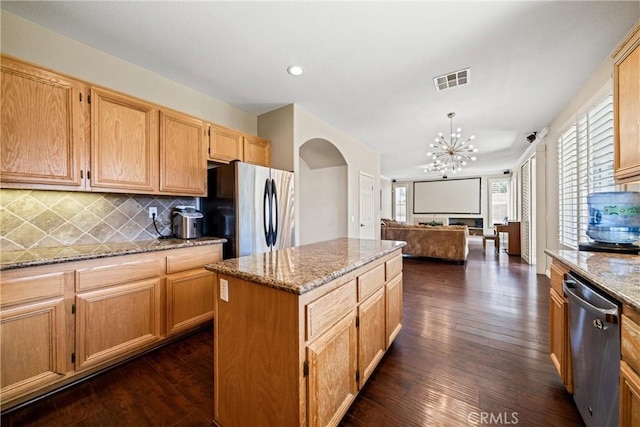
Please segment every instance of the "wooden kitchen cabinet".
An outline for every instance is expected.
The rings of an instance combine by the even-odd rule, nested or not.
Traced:
[[[620,412],[619,423],[620,427],[634,427],[640,425],[640,312],[637,311],[627,306],[624,306],[621,318],[621,354],[622,360],[620,364]]]
[[[640,375],[628,366],[623,360],[620,367],[620,402],[619,427],[637,427],[640,423]]]
[[[402,327],[403,299],[403,280],[402,271],[403,267],[402,256],[400,255],[385,262],[385,277],[386,281],[385,288],[385,316],[386,320],[385,327],[387,339],[387,348],[392,344]]]
[[[387,261],[393,280],[401,280],[402,254],[398,250],[301,295],[219,273],[217,277],[218,294],[215,299],[214,352],[217,356],[214,360],[214,417],[216,424],[228,426],[261,425],[288,425],[337,426],[361,387],[383,357],[388,344],[386,320]],[[391,324],[396,335],[400,313]],[[402,300],[394,296],[390,300],[393,306]],[[393,283],[391,289],[401,289],[401,284]]]
[[[203,269],[204,265],[221,260],[222,244],[213,244],[25,268],[6,270],[0,275],[0,335],[1,403],[3,411],[20,403],[103,369],[162,343],[168,334],[173,337],[210,321],[213,316],[215,274]]]
[[[207,167],[206,158],[205,124],[200,120],[180,113],[163,110],[160,114],[160,192],[164,194],[170,194],[201,196],[206,196]]]
[[[202,267],[207,264],[222,260],[222,253],[220,245],[209,245],[199,247],[179,250],[167,256],[166,297],[166,313],[167,335],[174,335],[204,323],[212,319],[214,315],[214,302],[215,274]]]
[[[90,183],[92,190],[115,192],[148,193],[157,193],[159,185],[158,173],[159,155],[158,122],[158,109],[155,105],[102,88],[91,87],[91,171]]]
[[[209,135],[209,160],[217,161],[227,163],[234,160],[243,161],[243,134],[235,130],[216,125],[210,124],[208,133]]]
[[[358,306],[358,370],[359,388],[362,388],[369,377],[384,355],[387,348],[387,341],[385,325],[385,289],[383,282],[382,287]]]
[[[243,138],[243,162],[269,167],[271,164],[271,142],[265,139],[253,136],[249,136],[245,135]]]
[[[614,174],[616,183],[626,183],[640,180],[640,33],[640,22],[635,27],[614,55],[614,68],[613,72],[614,78]]]
[[[87,263],[76,271],[76,369],[80,370],[104,363],[153,343],[162,338],[161,321],[161,287],[162,259],[153,253],[149,255],[132,255]]]
[[[549,314],[550,356],[563,384],[569,393],[573,393],[572,360],[570,342],[569,317],[568,301],[562,289],[562,283],[569,271],[568,267],[554,260],[551,267],[551,281]]]
[[[307,348],[307,357],[309,369],[308,396],[308,423],[310,427],[320,426],[337,425],[355,398],[358,391],[358,384],[356,380],[357,366],[358,343],[356,339],[357,332],[355,311],[351,311],[331,329],[310,344]]]
[[[71,304],[67,294],[73,289],[73,275],[71,271],[58,271],[45,267],[39,267],[26,270],[3,271],[0,287],[2,297],[0,309],[0,334],[1,388],[0,393],[2,404],[28,394],[36,389],[52,385],[65,379],[73,369],[71,359],[73,347],[68,330],[71,320]]]
[[[1,85],[2,101],[1,105],[0,176],[0,185],[4,188],[21,188],[75,190],[84,188],[82,165],[85,146],[83,106],[86,88],[81,82],[3,55],[1,59]]]

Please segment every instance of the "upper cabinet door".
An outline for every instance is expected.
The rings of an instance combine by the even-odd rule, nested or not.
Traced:
[[[632,182],[640,179],[640,25],[637,25],[631,35],[614,56],[614,148],[614,156],[615,178],[617,183]]]
[[[268,167],[270,166],[271,152],[271,141],[253,136],[244,136],[244,146],[243,148],[244,162]]]
[[[91,189],[115,192],[153,193],[158,191],[159,140],[158,135],[158,109],[154,105],[110,91],[93,87],[91,91]]]
[[[207,163],[205,141],[205,127],[203,121],[176,112],[160,111],[160,192],[165,193],[199,196],[206,195]]]
[[[1,88],[2,94],[1,111],[0,170],[2,187],[18,187],[80,190],[82,185],[81,164],[84,142],[82,93],[84,89],[83,83],[3,56],[1,63]]]
[[[243,161],[243,137],[241,133],[233,130],[218,126],[210,125],[209,132],[209,159],[214,161],[229,162],[235,160]]]

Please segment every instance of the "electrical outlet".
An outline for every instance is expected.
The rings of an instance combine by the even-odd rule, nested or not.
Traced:
[[[220,299],[227,302],[229,301],[228,286],[228,281],[224,279],[220,279]]]
[[[149,211],[148,209],[149,214],[149,218],[154,218],[154,216],[157,217],[157,207],[149,207]]]

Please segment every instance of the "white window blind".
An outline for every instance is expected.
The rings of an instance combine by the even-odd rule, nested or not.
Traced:
[[[490,183],[490,196],[491,222],[486,228],[490,227],[494,224],[500,224],[504,222],[505,218],[508,218],[509,214],[510,199],[509,194],[509,187],[510,189],[509,181],[505,179],[493,180]]]
[[[611,191],[615,189],[613,175],[613,110],[612,95],[608,96],[586,112],[578,116],[575,123],[570,126],[561,136],[558,141],[558,158],[559,206],[559,239],[560,243],[570,247],[577,248],[578,244],[589,240],[586,234],[588,219],[587,195],[594,192]]]
[[[407,186],[399,186],[395,188],[394,195],[394,220],[400,222],[407,222]]]

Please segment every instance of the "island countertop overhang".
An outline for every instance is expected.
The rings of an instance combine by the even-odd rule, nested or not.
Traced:
[[[325,284],[377,259],[402,248],[406,243],[402,241],[375,240],[351,238],[341,238],[231,259],[207,265],[204,267],[211,271],[300,295]]]

